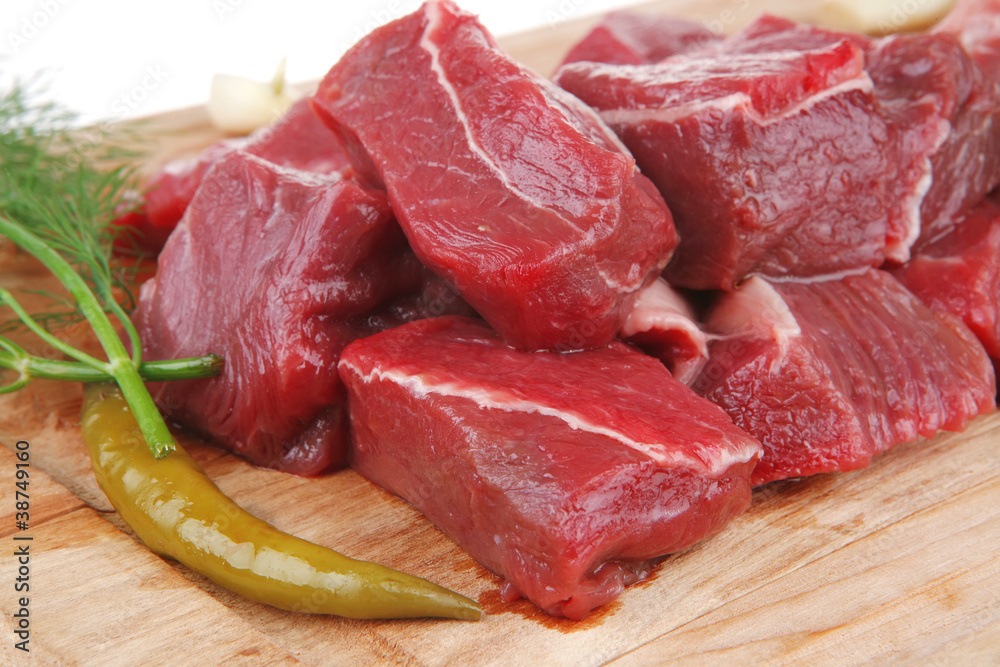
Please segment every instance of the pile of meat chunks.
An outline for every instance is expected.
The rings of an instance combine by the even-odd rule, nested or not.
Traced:
[[[334,66],[316,91],[270,128],[213,146],[195,160],[169,166],[150,183],[145,210],[129,217],[153,244],[167,236],[154,278],[144,284],[136,316],[148,360],[217,352],[227,359],[222,377],[154,386],[156,401],[170,417],[258,465],[313,476],[347,465],[416,506],[502,581],[504,599],[526,596],[550,614],[581,618],[648,574],[658,559],[712,535],[750,505],[752,487],[777,480],[859,468],[895,444],[953,429],[996,407],[995,361],[1000,355],[1000,205],[987,196],[1000,181],[1000,32],[980,29],[1000,21],[1000,1],[966,0],[929,32],[875,39],[764,17],[729,38],[682,19],[611,13],[573,49],[550,82],[511,60],[473,16],[446,0],[430,0],[417,11],[367,35]]]

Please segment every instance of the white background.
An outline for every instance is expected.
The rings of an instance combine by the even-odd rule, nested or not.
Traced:
[[[0,83],[6,88],[12,77],[27,78],[43,71],[50,95],[81,114],[88,121],[144,116],[206,102],[213,72],[237,74],[268,81],[281,58],[286,56],[288,80],[294,83],[319,79],[358,38],[378,25],[417,9],[421,0],[89,0],[1,0],[0,5]],[[631,4],[636,0],[457,0],[460,7],[477,14],[492,33],[502,35],[603,12]]]

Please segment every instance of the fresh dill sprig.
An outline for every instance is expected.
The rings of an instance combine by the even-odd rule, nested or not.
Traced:
[[[119,385],[153,454],[159,458],[174,450],[174,441],[142,380],[165,380],[203,377],[218,374],[222,360],[213,355],[187,360],[143,362],[141,341],[129,314],[134,303],[125,274],[112,262],[113,219],[121,214],[126,195],[134,186],[135,174],[128,161],[136,153],[106,134],[95,140],[81,138],[75,116],[52,102],[38,102],[31,88],[17,85],[0,96],[0,234],[35,257],[57,277],[70,297],[55,296],[54,301],[70,307],[40,316],[27,312],[11,292],[0,287],[0,308],[11,311],[19,323],[67,360],[53,360],[32,355],[8,337],[0,335],[0,369],[12,370],[16,377],[0,387],[0,394],[21,389],[36,377],[87,382],[113,380]],[[49,323],[85,318],[103,348],[107,360],[99,359],[66,343],[49,332]],[[132,348],[130,355],[117,330],[123,330]]]
[[[39,100],[42,94],[37,84],[16,85],[0,97],[0,213],[18,221],[41,238],[77,269],[103,304],[117,299],[125,308],[134,304],[127,275],[120,270],[113,270],[110,261],[114,236],[111,221],[121,213],[126,194],[136,187],[137,177],[131,165],[138,154],[133,137],[123,131],[119,134],[103,133],[96,139],[80,140],[79,117],[54,102]]]

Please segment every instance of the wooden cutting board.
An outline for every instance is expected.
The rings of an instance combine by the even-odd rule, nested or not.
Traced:
[[[478,623],[433,620],[370,622],[293,614],[249,602],[152,553],[136,541],[96,486],[78,431],[80,387],[38,381],[23,392],[0,399],[0,566],[0,664],[202,664],[231,663],[383,664],[638,665],[667,663],[856,663],[888,660],[964,664],[1000,661],[1000,413],[980,418],[964,432],[899,446],[865,470],[770,485],[755,492],[753,506],[721,534],[665,561],[651,580],[627,590],[619,600],[580,623],[549,618],[524,601],[500,603],[498,582],[407,504],[383,492],[349,470],[311,481],[253,468],[237,458],[188,438],[183,441],[222,488],[244,507],[285,530],[360,558],[371,559],[432,579],[481,601],[488,614]],[[816,3],[787,0],[674,0],[645,7],[710,21],[730,31],[741,26],[765,9],[807,21]],[[520,60],[547,74],[593,20],[570,18],[549,28],[501,41]],[[191,153],[217,137],[200,108],[151,120],[160,144],[151,168],[168,158]],[[15,546],[30,543],[30,655],[14,650],[17,605]],[[0,244],[0,286],[35,289],[52,283],[32,262]],[[17,531],[14,518],[15,447],[18,440],[30,443],[30,529]],[[76,341],[85,340],[81,328],[64,333]]]

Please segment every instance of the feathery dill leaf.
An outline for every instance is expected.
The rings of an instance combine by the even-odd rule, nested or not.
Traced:
[[[43,100],[37,86],[17,84],[0,96],[0,213],[14,219],[41,238],[77,270],[106,308],[115,298],[127,313],[135,303],[129,288],[129,272],[111,265],[113,229],[110,223],[121,211],[128,192],[135,188],[136,174],[128,163],[138,156],[133,136],[103,132],[88,136],[77,127],[79,117],[53,102]],[[79,322],[80,316],[71,310],[49,312],[45,320],[54,323]]]

